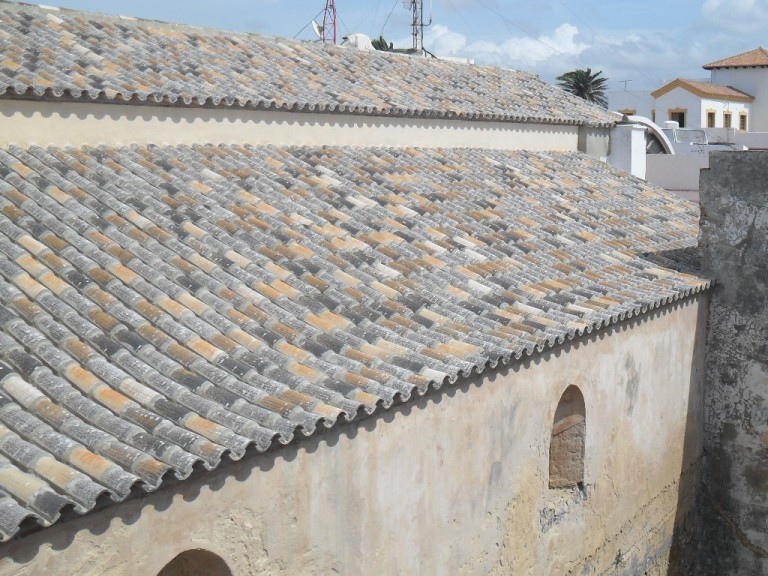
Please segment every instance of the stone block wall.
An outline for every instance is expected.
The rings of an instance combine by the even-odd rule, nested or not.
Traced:
[[[711,296],[705,391],[705,472],[698,502],[705,520],[699,573],[719,576],[768,574],[768,152],[723,152],[711,154],[710,169],[701,173],[701,195],[702,225],[700,236],[704,272],[717,280]]]

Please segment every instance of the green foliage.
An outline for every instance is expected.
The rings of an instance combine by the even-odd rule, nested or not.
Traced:
[[[577,96],[606,108],[608,104],[605,95],[608,79],[604,77],[600,77],[603,71],[592,73],[591,68],[584,69],[577,69],[557,77],[558,85],[565,90]]]
[[[393,47],[391,43],[387,43],[382,34],[378,39],[373,39],[372,44],[375,49],[381,51],[391,51]]]

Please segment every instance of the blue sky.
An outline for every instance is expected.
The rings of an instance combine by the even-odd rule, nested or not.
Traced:
[[[609,89],[623,89],[622,80],[629,80],[629,90],[655,89],[677,77],[700,79],[709,76],[700,66],[708,62],[768,44],[768,0],[536,0],[432,0],[433,24],[425,30],[425,46],[435,54],[474,58],[476,62],[533,71],[549,82],[563,72],[579,67],[602,71],[610,80]],[[50,4],[79,9],[149,18],[280,36],[293,37],[325,8],[325,0],[220,0],[216,2],[188,0],[46,0]],[[336,0],[340,35],[359,31],[375,38],[381,33],[397,46],[410,47],[410,15],[400,0]],[[309,40],[314,37],[309,27],[297,37]],[[425,0],[425,11],[429,9],[429,0]]]

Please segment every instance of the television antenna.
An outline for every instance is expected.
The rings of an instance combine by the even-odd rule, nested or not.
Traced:
[[[313,19],[311,23],[313,30],[320,40],[324,43],[331,43],[336,44],[337,40],[337,16],[335,4],[335,0],[326,0],[325,8],[323,11],[323,21],[321,25]]]
[[[403,0],[403,4],[404,8],[409,9],[412,13],[412,22],[413,50],[416,52],[424,50],[423,35],[424,37],[424,28],[432,24],[432,0],[430,0],[429,17],[429,22],[424,23],[424,0]]]

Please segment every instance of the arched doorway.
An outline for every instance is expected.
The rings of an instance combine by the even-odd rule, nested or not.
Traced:
[[[232,576],[232,573],[224,560],[215,554],[202,549],[194,549],[185,551],[174,558],[159,572],[158,576]]]

